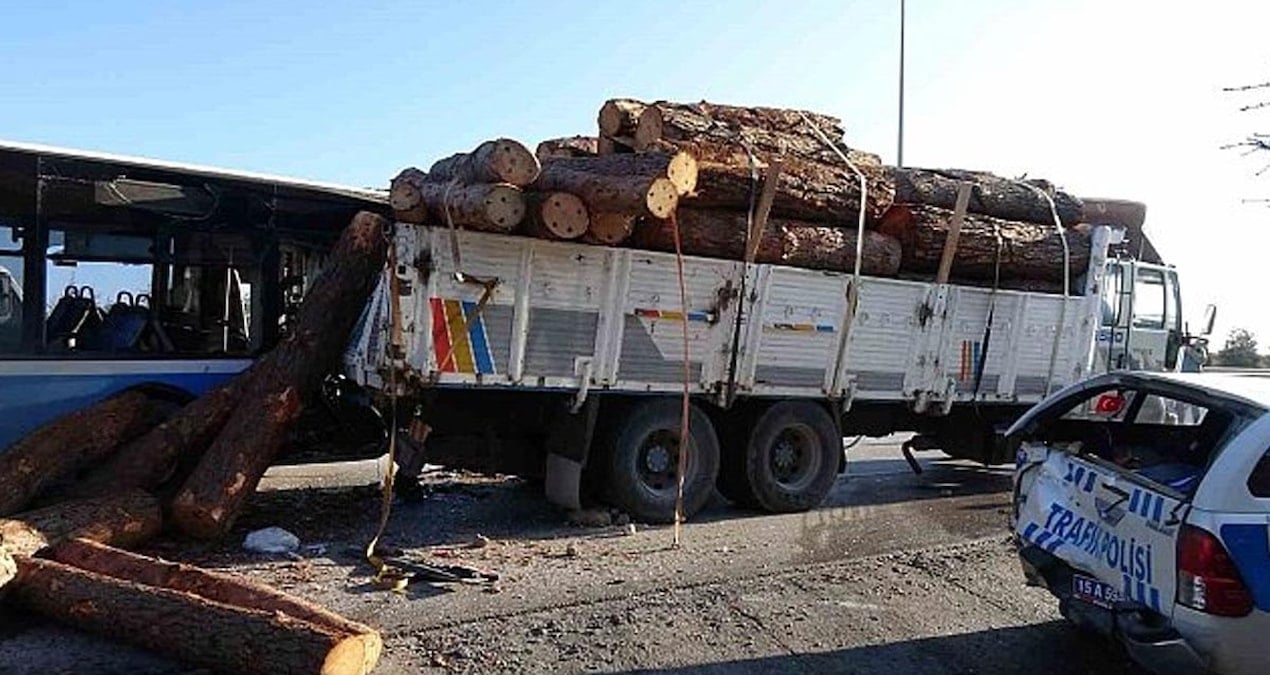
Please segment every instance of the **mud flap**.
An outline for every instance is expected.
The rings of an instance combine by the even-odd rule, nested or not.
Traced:
[[[580,498],[582,473],[588,457],[599,409],[599,397],[590,396],[578,413],[569,413],[566,407],[562,407],[552,426],[552,430],[546,442],[545,495],[548,501],[566,509],[575,510],[581,508]]]

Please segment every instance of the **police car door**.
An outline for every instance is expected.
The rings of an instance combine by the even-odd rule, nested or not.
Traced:
[[[1092,455],[1079,454],[1077,445],[1062,446],[1025,441],[1018,454],[1020,480],[1030,483],[1019,509],[1015,532],[1027,543],[1034,544],[1064,561],[1074,569],[1071,596],[1110,609],[1132,605],[1144,607],[1165,615],[1171,614],[1175,591],[1175,538],[1186,509],[1183,495],[1143,479],[1126,470]],[[1133,399],[1142,392],[1111,390],[1078,403],[1063,419],[1110,425],[1131,424],[1125,417],[1134,413]]]

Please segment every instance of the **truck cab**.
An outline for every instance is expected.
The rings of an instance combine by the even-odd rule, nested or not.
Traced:
[[[1122,370],[1137,370],[1171,372],[1198,370],[1203,360],[1202,351],[1212,324],[1212,311],[1211,307],[1204,331],[1200,336],[1187,335],[1182,319],[1180,288],[1176,270],[1171,266],[1131,260],[1108,260],[1101,293],[1101,316],[1090,374]]]

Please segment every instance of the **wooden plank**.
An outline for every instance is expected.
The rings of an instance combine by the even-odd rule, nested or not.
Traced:
[[[936,277],[936,283],[944,285],[948,282],[960,236],[961,228],[966,215],[973,184],[967,181],[962,181],[959,186],[953,216],[949,227]]]

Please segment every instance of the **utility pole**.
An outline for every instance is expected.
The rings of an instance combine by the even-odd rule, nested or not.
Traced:
[[[898,121],[897,158],[896,163],[900,167],[904,167],[903,154],[904,112],[904,76],[905,66],[904,62],[905,56],[905,0],[900,0],[900,39],[899,64]]]

